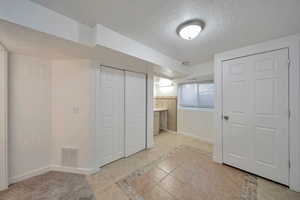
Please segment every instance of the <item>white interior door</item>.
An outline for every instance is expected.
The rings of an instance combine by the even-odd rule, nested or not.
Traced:
[[[125,71],[125,111],[126,115],[125,119],[126,151],[126,156],[128,156],[145,149],[146,145],[146,77],[144,74],[129,72]]]
[[[124,143],[125,139],[124,134],[124,98],[125,100],[124,91],[124,71],[114,69],[106,67],[101,67],[97,72],[97,98],[96,106],[97,104],[96,119],[97,157],[98,157],[99,166],[101,166],[121,158],[125,156],[124,149]]]
[[[289,94],[288,89],[288,48],[270,52],[231,60],[223,62],[223,159],[224,163],[228,164],[286,185],[289,183],[289,156],[288,111],[289,107],[288,98]]]

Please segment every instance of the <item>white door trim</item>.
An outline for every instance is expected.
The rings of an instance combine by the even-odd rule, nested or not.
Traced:
[[[300,34],[262,43],[242,48],[229,51],[215,55],[214,62],[215,62],[214,67],[215,74],[216,94],[215,100],[216,134],[214,152],[214,159],[216,162],[223,163],[222,140],[223,131],[222,128],[223,99],[222,88],[222,63],[223,61],[270,51],[285,48],[289,49],[290,66],[289,73],[289,104],[291,112],[291,117],[289,123],[289,136],[290,166],[291,164],[290,173],[290,180],[289,185],[291,189],[300,192],[300,121],[300,104],[299,106],[300,98],[300,65],[299,61],[300,55]]]
[[[146,112],[147,117],[146,118],[146,136],[147,134],[146,147],[148,149],[154,147],[154,143],[153,128],[153,117],[154,119],[153,110],[153,87],[154,83],[153,78],[153,74],[151,73],[147,73],[146,78],[146,100],[146,104],[147,108]]]
[[[0,44],[0,191],[6,189],[7,189],[8,185],[7,154],[7,54],[8,54],[4,47]]]

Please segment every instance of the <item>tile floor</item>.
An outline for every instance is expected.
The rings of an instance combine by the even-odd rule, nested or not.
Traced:
[[[164,199],[168,196],[172,199],[197,200],[213,200],[218,199],[227,200],[240,199],[242,193],[245,200],[250,200],[255,199],[256,195],[257,181],[256,177],[250,175],[244,172],[225,166],[215,163],[211,159],[211,153],[206,152],[190,146],[185,145],[181,145],[175,148],[169,153],[158,160],[134,172],[124,179],[118,182],[118,184],[126,194],[134,200],[139,199],[149,200],[160,199]]]
[[[155,137],[155,148],[140,152],[128,158],[119,160],[108,165],[104,166],[100,172],[94,175],[87,177],[88,181],[95,192],[96,197],[103,198],[103,193],[107,193],[107,195],[120,195],[120,192],[110,192],[113,191],[118,191],[116,184],[117,181],[127,176],[131,173],[140,168],[158,159],[163,155],[171,151],[176,147],[180,145],[184,144],[196,147],[201,149],[209,153],[213,152],[212,151],[212,145],[207,143],[202,142],[194,139],[190,137],[182,136],[177,135],[168,133],[163,133]],[[118,199],[115,197],[110,197],[113,199]],[[126,199],[126,195],[122,198]],[[109,200],[109,198],[106,199]]]
[[[207,143],[187,136],[171,134],[172,133],[163,133],[155,137],[155,148],[138,153],[128,158],[114,162],[106,166],[97,174],[87,177],[87,179],[96,195],[96,199],[115,200],[129,200],[130,198],[118,187],[117,182],[138,169],[158,159],[163,155],[171,151],[177,146],[184,145],[199,149],[211,156],[212,154],[213,146]],[[190,167],[183,164],[181,168],[175,171],[173,167],[177,165],[176,160],[166,162],[162,162],[152,170],[148,172],[152,179],[143,176],[139,179],[134,180],[133,184],[138,192],[142,194],[145,200],[186,200],[201,199],[199,195],[194,193],[188,187],[183,187],[182,183],[194,179],[185,171],[182,169]],[[300,200],[300,193],[294,192],[290,190],[286,187],[258,177],[257,180],[257,196],[252,200]],[[184,198],[176,194],[183,188],[184,188],[183,194],[189,194]],[[241,171],[228,167],[229,168],[237,173]],[[219,200],[219,198],[215,198],[215,200]],[[188,178],[190,180],[184,180]]]
[[[84,177],[65,174],[69,178],[67,182],[63,176],[58,173],[47,174],[40,177],[35,177],[14,185],[8,190],[0,193],[0,200],[40,200],[39,196],[43,196],[42,199],[53,200],[59,199],[68,200],[133,200],[125,189],[120,186],[120,181],[128,179],[131,175],[155,162],[155,166],[142,175],[131,180],[130,184],[135,190],[143,198],[138,200],[224,200],[230,198],[230,200],[241,199],[238,194],[241,192],[242,181],[245,173],[230,167],[217,164],[212,162],[212,145],[190,137],[168,133],[163,133],[155,137],[155,148],[140,152],[128,158],[119,160],[103,167],[101,171],[93,175]],[[296,200],[300,200],[300,193],[294,192],[283,186],[261,178],[255,178],[255,196],[251,196],[251,200]],[[183,146],[190,150],[178,154],[177,157],[167,157],[168,159],[161,159],[164,155],[168,155],[175,150],[179,148]],[[203,170],[210,170],[218,167],[217,174],[212,177],[207,176],[215,173],[203,173],[203,171],[195,171],[196,167],[192,166],[196,164],[199,168],[207,167]],[[52,181],[58,181],[61,186],[54,188],[52,186],[54,182],[49,182],[53,174],[58,176]],[[204,159],[198,159],[198,154],[195,154],[193,149],[197,149],[201,154],[205,154]],[[216,180],[211,188],[207,188],[206,180]],[[77,198],[78,191],[88,198]],[[32,183],[36,184],[42,182],[39,187],[30,187]],[[71,193],[75,195],[69,199],[69,195],[64,195]],[[230,182],[226,182],[230,177],[234,177]],[[58,194],[63,194],[63,197],[57,198]],[[236,187],[229,187],[230,184],[235,184]],[[250,200],[249,198],[242,198],[242,200]],[[193,189],[197,187],[201,191]],[[32,195],[38,192],[40,195]],[[219,194],[215,191],[222,191]],[[157,159],[161,162],[156,163]],[[194,160],[198,162],[191,162]],[[91,197],[90,194],[95,195]]]

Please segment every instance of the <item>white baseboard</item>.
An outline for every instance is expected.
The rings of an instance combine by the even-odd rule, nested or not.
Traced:
[[[165,131],[170,133],[177,134],[177,133],[178,132],[167,129],[162,128],[161,130]]]
[[[217,163],[221,163],[214,154],[213,159],[213,161]]]
[[[89,175],[96,173],[101,169],[99,168],[80,168],[70,167],[66,167],[57,165],[53,165],[50,167],[51,171],[56,171],[70,173],[78,174]]]
[[[96,173],[101,169],[99,168],[92,169],[86,168],[81,168],[65,167],[57,165],[53,165],[49,166],[33,170],[25,173],[21,175],[15,177],[9,178],[9,184],[11,184],[19,182],[32,177],[40,175],[46,173],[50,171],[54,171],[70,173],[78,174],[89,175]],[[3,190],[6,189],[5,187]]]
[[[9,188],[6,186],[2,187],[0,187],[0,191],[3,191]]]
[[[11,184],[22,181],[29,178],[43,174],[49,171],[50,171],[50,167],[48,166],[46,167],[45,167],[33,170],[25,173],[21,175],[9,178],[9,184]]]
[[[213,143],[215,142],[210,139],[199,136],[191,133],[182,132],[178,133],[180,134],[192,137],[208,143],[213,144],[215,144]]]

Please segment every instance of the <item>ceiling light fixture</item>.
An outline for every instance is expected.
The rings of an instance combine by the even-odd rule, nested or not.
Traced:
[[[176,31],[179,36],[183,39],[187,40],[191,40],[197,37],[202,30],[203,30],[204,26],[205,25],[203,21],[198,19],[193,19],[195,20],[190,20],[183,23],[179,25]]]
[[[191,65],[191,62],[189,61],[184,61],[183,60],[182,65],[187,66]]]

